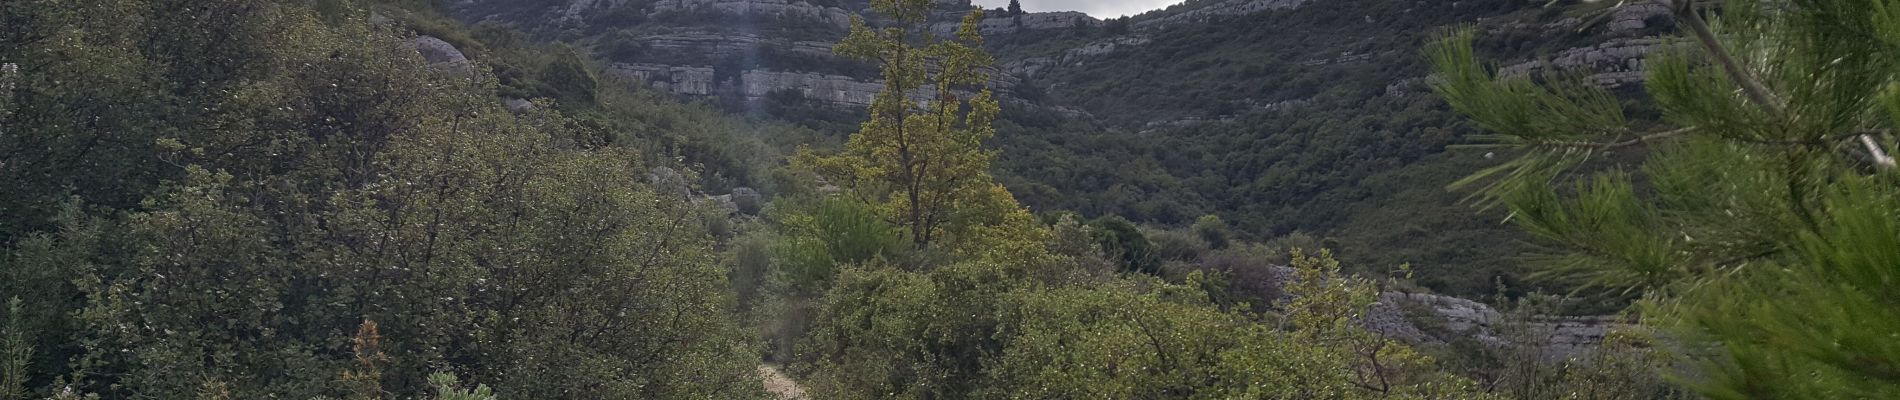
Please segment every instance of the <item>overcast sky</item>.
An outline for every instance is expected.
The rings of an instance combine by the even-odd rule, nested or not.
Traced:
[[[1098,18],[1112,18],[1124,15],[1132,15],[1155,9],[1163,8],[1169,5],[1178,3],[1182,0],[1019,0],[1025,10],[1031,12],[1058,11],[1081,11]],[[1009,0],[973,0],[977,4],[989,9],[1008,5]]]

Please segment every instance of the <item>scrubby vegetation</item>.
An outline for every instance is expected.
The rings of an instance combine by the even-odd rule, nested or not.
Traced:
[[[1752,2],[1673,5],[1689,44],[1651,62],[1650,108],[1562,76],[1498,76],[1482,62],[1488,44],[1476,28],[1453,29],[1422,43],[1436,76],[1428,85],[1510,160],[1490,170],[1443,158],[1419,169],[1319,171],[1327,158],[1451,157],[1405,146],[1435,146],[1466,130],[1428,98],[1390,98],[1412,113],[1321,121],[1255,113],[1240,120],[1299,132],[1342,130],[1341,142],[1214,131],[1156,141],[1189,154],[1158,164],[1154,147],[1101,170],[1140,175],[1194,161],[1246,170],[1255,186],[1204,208],[1164,196],[1105,206],[1137,192],[1237,182],[1224,171],[1183,181],[1115,182],[1065,210],[1034,211],[1017,200],[1068,192],[1037,180],[1057,176],[1083,186],[1120,179],[1009,161],[1030,151],[1112,138],[1009,135],[1097,123],[1027,115],[996,100],[975,12],[950,36],[930,34],[931,0],[873,0],[878,19],[856,19],[838,52],[873,63],[888,83],[845,140],[642,91],[603,72],[587,49],[528,37],[588,37],[588,23],[529,35],[496,25],[463,26],[422,2],[91,0],[0,3],[0,184],[0,370],[0,400],[104,398],[769,398],[760,363],[783,365],[812,398],[1371,398],[1448,399],[1885,398],[1900,396],[1893,276],[1900,246],[1893,159],[1900,7],[1874,0],[1803,0],[1780,9]],[[1587,352],[1553,352],[1547,315],[1568,309],[1569,299],[1495,289],[1502,315],[1473,311],[1486,329],[1453,328],[1431,307],[1398,300],[1447,285],[1513,285],[1487,269],[1478,283],[1398,264],[1341,262],[1331,251],[1400,239],[1313,235],[1263,218],[1308,218],[1312,203],[1386,186],[1391,200],[1460,196],[1389,181],[1473,173],[1464,187],[1536,238],[1538,278],[1636,305]],[[1399,209],[1354,214],[1419,224],[1453,220],[1448,212]],[[1315,93],[1320,109],[1371,88],[1344,84]],[[470,60],[426,60],[417,50],[439,39]],[[1496,245],[1486,233],[1443,240]],[[1396,314],[1415,335],[1374,319]],[[1505,245],[1445,259],[1507,252]],[[1667,127],[1631,117],[1653,111]]]

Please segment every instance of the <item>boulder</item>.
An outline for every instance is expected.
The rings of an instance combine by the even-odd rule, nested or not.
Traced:
[[[530,111],[536,108],[536,105],[532,102],[525,99],[508,97],[502,99],[502,104],[508,111],[517,113]]]
[[[441,70],[459,74],[465,74],[472,71],[472,64],[464,54],[451,44],[437,37],[422,35],[412,40],[412,45],[430,66]]]
[[[684,176],[674,169],[667,167],[658,167],[649,171],[647,178],[653,189],[659,194],[680,199],[690,199],[692,195],[690,187]]]
[[[750,215],[758,215],[762,210],[764,201],[760,193],[753,189],[748,187],[740,187],[734,189],[730,195],[730,199],[738,212]]]
[[[705,205],[721,212],[725,215],[731,215],[739,212],[739,209],[733,200],[733,196],[729,194],[728,195],[710,196],[701,197],[698,203]]]

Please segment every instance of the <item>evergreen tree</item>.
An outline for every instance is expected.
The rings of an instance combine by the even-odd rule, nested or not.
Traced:
[[[1651,56],[1647,88],[1670,127],[1655,128],[1628,122],[1617,99],[1604,89],[1557,75],[1536,84],[1530,77],[1493,77],[1474,56],[1471,29],[1455,31],[1427,50],[1440,74],[1433,86],[1452,106],[1492,133],[1479,140],[1521,151],[1523,156],[1461,182],[1514,212],[1510,220],[1544,240],[1551,250],[1538,255],[1543,275],[1620,293],[1644,293],[1644,321],[1671,328],[1702,368],[1683,377],[1712,398],[1900,398],[1900,312],[1900,179],[1891,156],[1900,101],[1900,5],[1881,0],[1801,0],[1789,2],[1666,2],[1693,45]],[[1637,171],[1582,172],[1581,163],[1606,153],[1647,148],[1648,161]],[[1561,183],[1579,174],[1588,176],[1573,183]]]
[[[1020,4],[1019,0],[1011,0],[1007,7],[1008,15],[1015,16],[1019,16],[1025,14],[1025,13]]]
[[[981,148],[982,142],[995,134],[992,123],[1000,109],[987,86],[989,77],[983,70],[994,62],[983,50],[976,23],[982,19],[980,10],[967,14],[953,38],[938,38],[928,30],[929,0],[887,0],[873,2],[873,9],[894,21],[894,26],[873,29],[861,18],[853,18],[852,33],[835,48],[839,54],[879,64],[885,84],[869,108],[870,118],[853,134],[842,152],[824,157],[802,149],[797,162],[828,181],[844,187],[861,201],[879,206],[882,216],[906,230],[914,247],[924,248],[947,236],[961,236],[993,215],[974,211],[996,209],[983,203],[1014,209],[1015,201],[999,190],[988,172],[994,154]]]

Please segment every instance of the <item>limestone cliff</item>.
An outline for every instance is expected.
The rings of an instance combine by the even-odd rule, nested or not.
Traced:
[[[1068,29],[1078,27],[1092,27],[1102,25],[1102,21],[1081,12],[1039,12],[1012,16],[1006,15],[987,15],[978,24],[978,29],[981,34],[988,36],[1011,34],[1032,30]],[[959,28],[960,22],[954,17],[955,13],[951,13],[950,18],[939,18],[943,21],[932,24],[931,30],[940,35],[951,35]]]
[[[777,93],[794,93],[807,100],[843,108],[861,108],[870,105],[884,85],[878,80],[809,72],[750,69],[742,71],[727,79],[721,79],[712,67],[627,63],[616,63],[608,70],[629,80],[657,90],[691,96],[731,95],[750,101],[762,101]],[[1014,81],[1005,76],[997,76],[992,83],[998,94],[1007,98],[1011,94],[1006,89],[1014,85]],[[919,101],[936,97],[933,89],[926,87],[913,100]]]
[[[681,12],[713,12],[747,16],[796,17],[811,18],[840,28],[849,26],[852,12],[840,8],[818,6],[804,1],[794,0],[657,0],[651,7],[652,13]]]
[[[1290,9],[1301,6],[1311,0],[1206,0],[1184,11],[1174,12],[1163,12],[1153,17],[1145,15],[1134,21],[1134,27],[1141,29],[1158,29],[1187,24],[1205,23],[1215,18],[1250,14],[1272,10]]]

